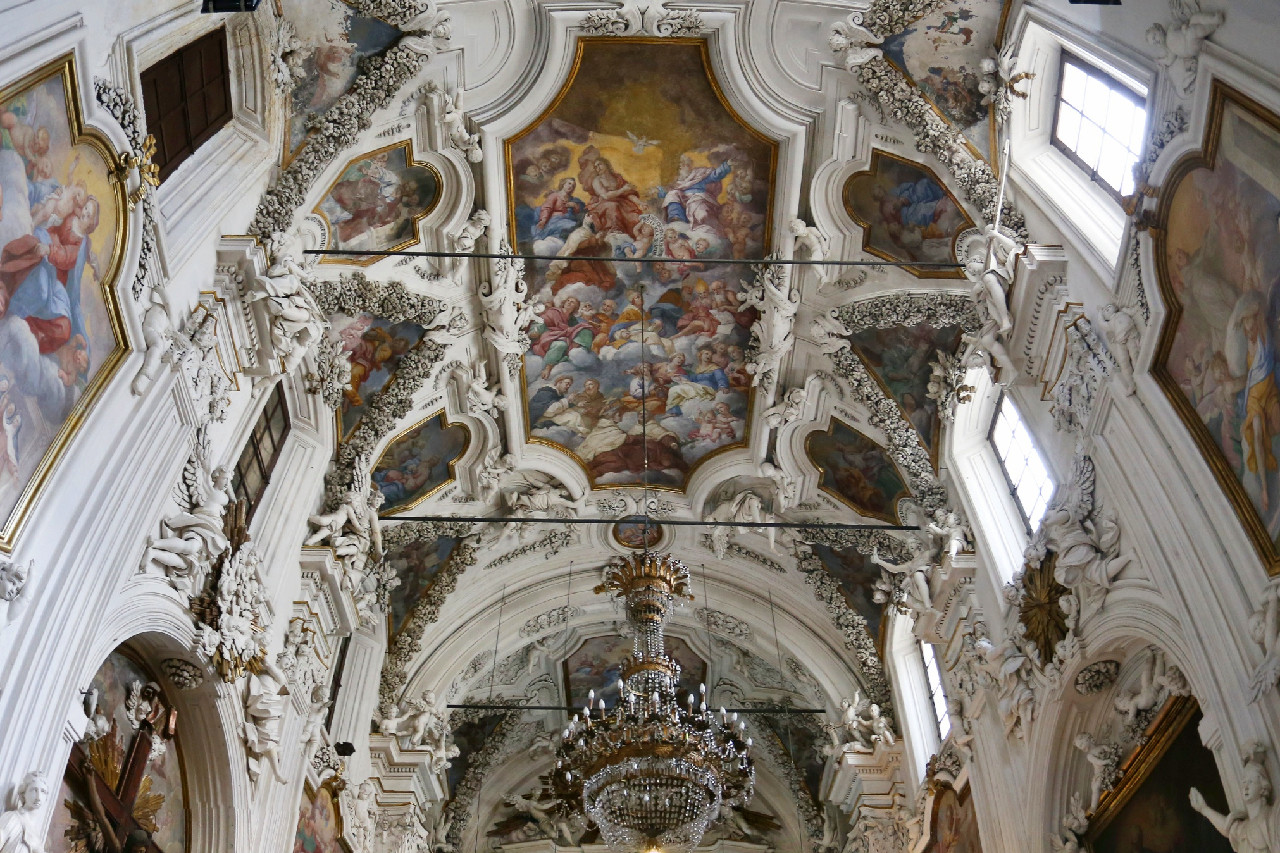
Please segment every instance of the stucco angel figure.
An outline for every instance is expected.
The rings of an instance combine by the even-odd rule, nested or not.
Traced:
[[[802,414],[807,395],[804,387],[796,387],[789,390],[781,402],[765,410],[762,414],[761,419],[765,426],[771,429],[779,429],[799,419]]]
[[[882,50],[877,46],[883,42],[883,38],[876,35],[862,25],[863,21],[862,13],[854,11],[846,20],[833,25],[828,40],[829,48],[838,55],[847,70],[852,71],[859,66],[882,56]]]
[[[873,747],[871,727],[863,716],[870,703],[856,690],[853,699],[841,699],[841,720],[839,724],[833,725],[824,724],[823,727],[831,737],[833,743],[823,747],[822,753],[829,756],[848,749],[853,752],[868,753],[872,751]]]
[[[1141,331],[1142,327],[1135,308],[1117,306],[1113,302],[1103,306],[1100,313],[1105,336],[1118,369],[1118,379],[1125,394],[1130,395],[1136,392],[1134,378],[1142,344]]]
[[[430,837],[428,850],[432,853],[452,853],[454,847],[448,841],[448,835],[453,822],[452,814],[447,806],[442,808],[440,813],[430,825]]]
[[[224,516],[232,499],[230,471],[223,467],[211,467],[206,439],[201,437],[183,472],[180,487],[184,493],[188,508],[161,520],[159,537],[147,537],[144,565],[155,564],[162,567],[175,589],[187,596],[198,594],[214,564],[228,548],[229,544],[224,528]]]
[[[458,88],[452,96],[442,91],[442,112],[441,121],[446,135],[453,146],[465,154],[469,162],[478,163],[482,161],[483,157],[479,134],[468,132],[466,124],[466,118],[463,106],[463,90]]]
[[[870,559],[872,563],[894,574],[904,575],[909,583],[909,599],[914,598],[914,602],[923,612],[932,609],[932,601],[929,583],[933,572],[940,559],[939,549],[932,536],[918,537],[916,550],[911,559],[901,564],[892,563],[879,557],[878,546],[874,547]]]
[[[1089,732],[1081,732],[1074,738],[1073,745],[1084,754],[1092,770],[1090,785],[1090,800],[1089,811],[1093,812],[1097,810],[1102,794],[1113,787],[1116,781],[1121,753],[1120,746],[1108,743],[1099,743]]]
[[[299,740],[303,747],[304,764],[309,763],[324,739],[324,722],[328,709],[332,703],[329,699],[326,685],[317,684],[312,687],[302,731]]]
[[[821,283],[825,283],[828,279],[830,268],[820,263],[827,260],[829,249],[829,241],[817,227],[808,225],[801,219],[794,218],[788,224],[788,231],[794,236],[794,249],[799,250],[803,249],[806,255],[805,259],[816,264],[814,268]]]
[[[305,545],[316,545],[328,542],[343,565],[345,574],[344,581],[353,592],[358,591],[362,585],[369,560],[375,562],[383,558],[383,542],[378,510],[383,500],[383,494],[369,486],[368,466],[361,459],[355,469],[360,473],[354,488],[348,490],[338,508],[331,512],[310,516],[309,522],[315,530],[305,541]]]
[[[1086,485],[1074,479],[1060,486],[1044,515],[1027,553],[1028,560],[1037,564],[1045,558],[1048,550],[1055,551],[1054,573],[1056,581],[1080,596],[1085,618],[1098,607],[1117,576],[1132,560],[1131,555],[1119,555],[1120,528],[1113,514],[1092,510],[1092,500],[1086,499],[1083,489]],[[1092,467],[1083,476],[1092,477]]]
[[[288,782],[280,768],[280,746],[285,712],[289,702],[285,676],[271,663],[264,663],[261,672],[249,676],[245,705],[244,739],[249,756],[248,771],[250,778],[256,782],[259,778],[264,763],[268,766],[277,782],[284,784]]]
[[[285,253],[268,269],[264,278],[258,279],[258,287],[248,296],[248,301],[265,303],[272,347],[280,361],[282,373],[291,373],[321,338],[327,326],[327,322],[317,302],[306,286],[311,277],[310,273],[296,263],[292,255]]]
[[[44,824],[39,817],[45,800],[49,794],[49,785],[44,774],[38,770],[27,774],[10,795],[6,810],[0,814],[0,853],[44,853]]]
[[[1271,853],[1276,850],[1276,842],[1280,840],[1280,816],[1273,800],[1273,786],[1265,765],[1265,747],[1255,742],[1246,749],[1242,757],[1244,765],[1241,793],[1245,808],[1224,815],[1209,807],[1201,793],[1194,787],[1189,790],[1189,798],[1192,808],[1208,819],[1217,831],[1227,838],[1236,853]]]
[[[812,333],[821,351],[828,355],[834,355],[839,352],[850,347],[849,336],[852,332],[838,318],[836,309],[831,309],[826,312],[819,312],[814,315],[812,327]]]
[[[465,255],[473,254],[479,240],[485,233],[491,223],[491,217],[487,210],[477,209],[468,220],[452,238],[452,251]],[[470,257],[451,257],[441,261],[441,276],[461,285],[461,278],[470,262]]]
[[[798,486],[796,479],[786,474],[781,467],[767,461],[763,461],[758,464],[757,469],[759,474],[772,482],[774,494],[774,505],[780,513],[784,513],[796,504],[798,492]]]
[[[487,503],[498,496],[502,482],[515,471],[516,465],[514,456],[510,454],[504,454],[501,446],[497,445],[487,452],[476,474],[476,499]]]
[[[466,397],[469,407],[474,411],[480,411],[487,414],[495,420],[500,419],[500,413],[508,408],[508,400],[499,390],[497,385],[491,386],[488,379],[486,361],[482,358],[476,360],[475,368],[467,386]]]
[[[1222,11],[1205,12],[1201,8],[1199,0],[1170,0],[1170,7],[1174,20],[1168,27],[1158,22],[1150,26],[1146,32],[1146,40],[1156,51],[1156,61],[1166,69],[1171,85],[1180,98],[1189,98],[1195,87],[1198,68],[1198,57],[1204,44],[1223,23],[1226,17]]]
[[[1005,725],[1006,735],[1010,735],[1033,719],[1035,707],[1035,696],[1030,682],[1038,656],[1033,645],[1025,638],[1025,626],[1018,621],[1013,627],[1011,636],[1005,638],[999,646],[993,645],[989,639],[981,638],[975,641],[975,649],[983,660],[985,670],[997,684],[998,699],[997,706]]]
[[[713,551],[718,559],[722,559],[726,553],[731,535],[745,535],[751,528],[740,525],[744,522],[760,523],[777,521],[776,517],[765,509],[763,498],[753,490],[746,490],[725,500],[704,516],[704,522],[719,522],[712,527],[709,534]],[[776,528],[763,528],[771,550],[776,550]]]
[[[995,322],[997,335],[1003,337],[1012,330],[1012,319],[1007,306],[1007,292],[1013,281],[1017,257],[1021,251],[1021,247],[1016,240],[993,226],[987,226],[981,234],[974,233],[965,241],[966,258],[964,264],[964,273],[971,283],[974,300],[984,307],[989,318]]]
[[[566,845],[573,846],[574,840],[572,829],[565,820],[554,817],[550,812],[561,802],[555,799],[545,802],[539,800],[540,792],[537,788],[532,788],[525,797],[514,793],[504,798],[504,803],[519,812],[527,814],[536,824],[540,832],[546,837],[558,842],[563,841]]]
[[[1255,670],[1250,680],[1251,701],[1255,702],[1273,689],[1280,680],[1280,576],[1271,579],[1263,592],[1263,596],[1248,621],[1248,629],[1251,638],[1263,652],[1263,659]]]
[[[1130,726],[1134,724],[1139,714],[1152,711],[1160,706],[1169,695],[1184,695],[1189,688],[1181,671],[1175,666],[1168,665],[1163,650],[1153,646],[1140,674],[1139,684],[1135,690],[1116,693],[1113,702],[1115,708]]]
[[[485,339],[502,353],[515,354],[523,353],[528,348],[527,327],[544,309],[542,303],[528,302],[528,285],[524,278],[524,260],[513,256],[498,259],[494,265],[495,274],[489,282],[481,281],[479,291],[486,326]],[[504,240],[500,247],[500,253],[509,254],[512,248]]]
[[[743,308],[756,307],[760,315],[750,328],[759,347],[755,362],[746,368],[752,373],[752,384],[757,386],[765,375],[776,374],[776,369],[794,342],[793,327],[800,300],[799,290],[792,285],[789,271],[776,265],[766,263],[757,269],[755,280],[747,286],[740,304]]]
[[[961,353],[960,362],[967,369],[990,369],[993,377],[1010,376],[1013,369],[1013,363],[998,334],[998,323],[994,320],[988,320],[975,333],[963,332],[961,336]],[[1008,384],[1008,378],[1001,384]]]
[[[373,848],[376,819],[375,810],[377,805],[375,798],[376,788],[372,779],[366,779],[360,783],[356,792],[352,794],[349,789],[343,792],[342,799],[346,830],[346,836],[352,847],[353,853],[371,853]]]
[[[169,307],[162,288],[154,286],[150,288],[148,307],[142,318],[142,335],[145,346],[145,352],[143,362],[130,385],[131,393],[135,396],[140,396],[146,393],[156,378],[170,350],[174,328],[169,312]]]

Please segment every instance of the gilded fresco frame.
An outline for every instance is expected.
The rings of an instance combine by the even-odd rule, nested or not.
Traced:
[[[340,802],[340,793],[346,782],[339,782],[337,775],[326,778],[318,787],[313,785],[309,779],[304,779],[303,797],[309,803],[314,803],[315,798],[322,790],[328,793],[335,807],[335,826],[338,833],[336,839],[340,849],[346,853],[353,853],[352,849],[345,837],[345,830]],[[295,842],[297,830],[295,824]]]
[[[900,267],[918,279],[961,279],[965,276],[956,259],[956,269],[920,268],[893,257],[869,245],[872,223],[859,217],[846,201],[848,187],[854,180],[864,175],[874,178],[877,173],[877,167],[882,157],[926,172],[935,180],[968,223],[968,228],[959,228],[951,240],[950,251],[953,260],[957,257],[957,244],[960,234],[977,227],[970,213],[958,199],[944,180],[931,168],[924,164],[879,148],[873,148],[868,167],[850,174],[843,181],[840,192],[841,206],[845,215],[863,230],[861,249],[868,254],[890,263],[904,264]]]
[[[1189,696],[1172,696],[1146,731],[1147,740],[1140,745],[1121,762],[1119,783],[1101,796],[1098,807],[1089,817],[1089,825],[1083,839],[1086,849],[1092,853],[1096,841],[1119,814],[1155,769],[1173,744],[1200,709],[1196,698]]]
[[[1167,227],[1173,211],[1173,200],[1182,182],[1199,168],[1214,169],[1217,163],[1224,115],[1229,104],[1237,107],[1280,133],[1280,116],[1236,89],[1218,80],[1213,80],[1205,129],[1200,149],[1184,156],[1173,166],[1161,189],[1157,215],[1157,225],[1151,229],[1158,284],[1167,312],[1156,353],[1151,366],[1151,374],[1189,432],[1252,542],[1269,575],[1280,575],[1280,549],[1268,534],[1264,523],[1240,481],[1232,471],[1222,451],[1167,367],[1183,310],[1171,284],[1167,258]]]
[[[115,344],[95,373],[47,448],[0,529],[0,554],[11,554],[19,535],[40,497],[45,485],[72,441],[79,432],[106,385],[113,380],[120,366],[132,349],[116,290],[124,262],[131,213],[125,189],[123,158],[115,151],[108,137],[100,131],[85,124],[74,52],[68,52],[0,89],[0,103],[13,98],[53,77],[60,77],[64,90],[64,105],[72,146],[85,145],[103,159],[116,208],[116,229],[111,239],[112,253],[106,271],[98,285]]]
[[[812,430],[805,435],[804,442],[805,455],[818,472],[818,489],[848,508],[859,516],[873,518],[891,525],[901,524],[901,520],[897,515],[897,505],[901,500],[914,497],[908,481],[886,448],[880,446],[864,433],[841,418],[832,415],[825,431],[818,429]],[[873,512],[865,508],[858,507],[842,495],[824,486],[822,482],[827,470],[814,459],[810,446],[812,438],[816,435],[832,432],[836,423],[865,438],[882,451],[898,475],[904,486],[903,492],[893,498],[891,502],[894,508],[894,516]]]
[[[465,436],[463,447],[457,456],[448,463],[449,478],[414,499],[410,502],[387,513],[378,513],[383,518],[395,518],[399,514],[412,509],[432,497],[457,480],[456,464],[465,457],[471,446],[473,432],[464,422],[450,422],[446,409],[442,408],[426,416],[392,436],[371,469],[371,474],[379,468],[394,444],[415,430],[426,425],[437,417],[441,419],[442,430],[456,426],[463,429]]]
[[[764,216],[765,228],[763,236],[761,264],[768,257],[772,243],[775,190],[779,142],[756,129],[734,108],[725,95],[711,61],[708,41],[703,38],[687,38],[596,36],[578,36],[576,44],[574,58],[567,76],[552,101],[520,131],[504,139],[503,146],[508,234],[514,235],[518,233],[515,215],[515,180],[513,148],[516,143],[537,130],[567,97],[578,75],[586,46],[590,44],[609,44],[694,45],[698,47],[707,81],[721,106],[742,129],[767,145],[769,152],[768,184],[769,190]],[[597,483],[584,462],[573,450],[558,443],[532,434],[532,424],[525,418],[524,430],[526,443],[541,445],[565,454],[580,468],[593,491],[623,488],[642,488],[652,491],[683,493],[697,470],[710,460],[726,452],[749,447],[753,405],[757,388],[753,384],[748,391],[743,435],[741,439],[712,450],[697,460],[689,469],[679,485],[640,483]],[[522,356],[520,375],[521,396],[526,400],[529,396],[526,373]]]
[[[420,222],[437,209],[444,195],[444,179],[438,168],[429,162],[414,159],[413,139],[404,139],[361,154],[346,161],[337,175],[325,190],[312,212],[324,221],[330,240],[332,238],[334,227],[320,206],[342,179],[343,174],[354,164],[401,147],[405,148],[406,170],[415,166],[424,168],[433,175],[437,183],[436,198],[418,214],[413,217],[413,236],[381,251],[386,252],[400,251],[420,243],[422,239]],[[358,256],[322,257],[319,262],[323,264],[340,264],[366,267],[385,259],[384,255],[362,257]],[[331,247],[330,251],[343,251]]]

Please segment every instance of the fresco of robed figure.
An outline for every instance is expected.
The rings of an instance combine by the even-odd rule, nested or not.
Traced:
[[[1280,266],[1280,117],[1255,113],[1215,89],[1215,109],[1221,110],[1220,134],[1209,141],[1208,160],[1178,179],[1168,206],[1167,227],[1158,244],[1162,288],[1178,309],[1166,332],[1162,359],[1155,372],[1192,429],[1259,546],[1275,568],[1280,537]]]
[[[0,523],[4,523],[0,539],[9,543],[27,505],[57,456],[61,435],[72,428],[122,356],[124,339],[113,289],[124,233],[122,190],[112,182],[98,137],[81,134],[72,63],[69,57],[0,92]]]
[[[672,40],[663,44],[617,39],[582,39],[574,75],[545,115],[507,144],[512,227],[520,251],[557,256],[557,260],[527,263],[530,297],[546,307],[527,330],[532,343],[523,363],[530,437],[565,448],[578,458],[596,485],[648,483],[680,487],[702,458],[745,439],[751,382],[744,357],[756,311],[742,307],[743,286],[751,267],[716,263],[719,258],[760,258],[767,249],[771,182],[777,146],[746,126],[725,104],[708,67],[705,43]]]
[[[413,162],[411,143],[404,141],[369,153],[349,162],[316,208],[330,226],[329,249],[392,251],[412,246],[418,239],[417,223],[433,209],[440,196],[439,174],[429,166]],[[321,262],[367,264],[377,262],[378,257],[341,257],[325,259]]]

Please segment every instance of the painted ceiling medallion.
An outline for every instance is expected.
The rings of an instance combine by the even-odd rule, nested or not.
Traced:
[[[756,259],[766,254],[777,145],[746,125],[727,104],[712,73],[705,41],[614,39],[581,39],[572,74],[549,110],[506,144],[511,226],[521,252],[559,256],[557,260],[528,263],[529,298],[546,306],[527,330],[533,344],[523,363],[527,420],[530,439],[566,449],[582,464],[595,486],[644,484],[682,488],[694,468],[712,453],[746,442],[750,387],[744,356],[756,311],[740,305],[751,267],[716,263],[719,258]]]
[[[930,168],[879,150],[873,150],[869,168],[849,176],[842,193],[846,212],[863,230],[863,250],[885,260],[922,266],[906,266],[906,270],[920,278],[960,278],[964,275],[957,269],[940,269],[926,264],[957,264],[956,241],[962,232],[976,226],[953,194]]]

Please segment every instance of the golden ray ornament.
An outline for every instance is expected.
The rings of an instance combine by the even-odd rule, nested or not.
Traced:
[[[1053,660],[1057,646],[1068,634],[1067,615],[1060,607],[1060,599],[1071,593],[1068,588],[1057,582],[1054,576],[1056,554],[1050,550],[1037,566],[1027,565],[1024,572],[1022,595],[1019,602],[1019,619],[1026,628],[1026,636],[1036,645],[1041,663]]]

